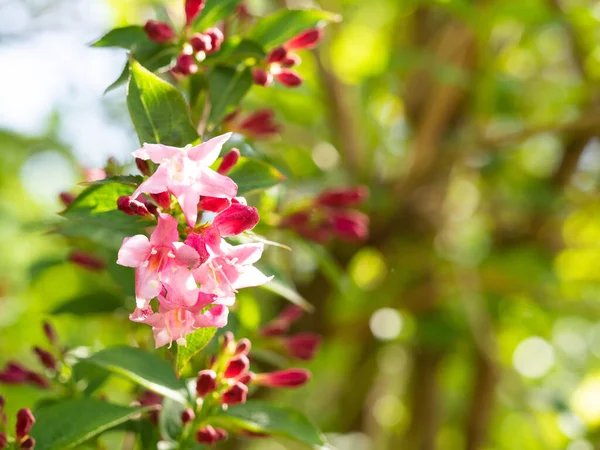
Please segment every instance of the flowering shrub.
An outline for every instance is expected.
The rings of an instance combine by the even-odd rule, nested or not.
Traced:
[[[276,136],[280,128],[269,108],[241,114],[239,104],[254,83],[259,90],[275,81],[288,88],[302,85],[302,77],[291,68],[302,63],[297,51],[314,48],[323,37],[323,27],[336,16],[317,10],[284,10],[265,17],[253,17],[239,0],[185,1],[185,23],[178,27],[156,20],[112,30],[93,45],[100,47],[123,47],[130,52],[123,75],[108,89],[127,82],[127,105],[142,147],[132,153],[139,175],[130,175],[112,160],[104,168],[85,171],[84,190],[61,193],[64,220],[54,228],[73,245],[67,260],[91,272],[117,274],[123,290],[134,298],[130,305],[117,299],[117,308],[127,307],[130,321],[151,327],[155,350],[142,337],[134,345],[99,349],[64,347],[50,323],[42,325],[50,348],[33,347],[40,366],[31,369],[13,360],[0,370],[0,384],[29,384],[53,394],[37,408],[18,411],[15,433],[6,428],[6,417],[0,416],[0,448],[62,450],[76,447],[115,427],[125,426],[142,448],[187,449],[216,444],[233,436],[257,437],[282,436],[310,446],[324,446],[324,436],[300,412],[249,398],[259,388],[299,388],[310,380],[310,371],[260,359],[265,353],[289,360],[311,361],[319,348],[320,336],[305,332],[289,335],[291,326],[309,306],[297,292],[269,270],[257,268],[267,243],[276,245],[252,230],[260,224],[259,210],[244,197],[252,198],[285,180],[281,173],[259,154],[232,147],[237,142]],[[270,220],[260,230],[290,229],[307,238],[323,242],[336,237],[355,240],[367,237],[367,217],[353,208],[367,196],[363,188],[340,188],[321,193],[311,204]],[[228,319],[241,289],[263,286],[296,303],[250,336],[234,338]],[[133,382],[132,400],[126,407],[98,393],[111,373]],[[110,308],[111,304],[91,305],[87,299],[62,308],[75,314],[83,308]],[[5,403],[0,395],[0,414]]]

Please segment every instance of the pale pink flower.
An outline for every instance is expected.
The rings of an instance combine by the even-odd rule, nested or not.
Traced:
[[[138,308],[146,308],[150,300],[158,295],[161,291],[164,283],[169,284],[169,280],[173,278],[175,282],[191,290],[197,288],[190,273],[186,268],[195,268],[199,263],[199,254],[192,248],[179,241],[179,235],[177,229],[177,220],[172,216],[165,214],[158,214],[158,225],[149,239],[143,235],[137,235],[125,238],[118,253],[117,263],[124,266],[136,268],[136,298]]]
[[[237,192],[237,185],[229,178],[219,174],[208,167],[216,161],[224,143],[230,138],[230,132],[193,147],[178,148],[159,144],[144,144],[142,148],[132,153],[135,157],[144,160],[150,159],[159,166],[155,173],[140,185],[131,197],[135,198],[140,193],[156,194],[167,191],[174,195],[178,201],[189,225],[194,227],[197,217],[197,207],[201,195],[220,198],[233,198]]]

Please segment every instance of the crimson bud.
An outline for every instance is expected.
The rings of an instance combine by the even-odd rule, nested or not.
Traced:
[[[154,20],[150,20],[145,23],[144,30],[151,41],[162,43],[170,41],[175,37],[175,32],[168,23],[161,22]]]
[[[238,344],[236,349],[235,354],[238,355],[242,354],[247,355],[250,350],[251,346],[251,344],[250,340],[246,338],[243,338],[238,341]]]
[[[363,202],[368,197],[369,191],[365,186],[357,186],[355,187],[338,187],[327,189],[320,193],[315,202],[319,205],[333,207],[350,207],[355,206]]]
[[[185,5],[186,23],[187,25],[191,24],[200,13],[205,5],[205,0],[186,0]]]
[[[40,362],[47,368],[56,371],[56,361],[51,353],[37,346],[33,348],[33,349],[37,356]]]
[[[222,399],[222,403],[227,405],[231,405],[242,404],[246,402],[246,398],[248,391],[248,387],[240,382],[236,382],[232,387],[223,394]]]
[[[241,354],[230,360],[228,365],[224,373],[224,378],[235,378],[241,375],[249,369],[250,363],[249,359],[245,354]]]
[[[207,54],[211,54],[217,52],[220,48],[224,40],[224,36],[222,31],[216,27],[212,27],[206,30],[205,30],[204,34],[210,37],[211,43],[211,48],[207,50]]]
[[[24,437],[28,435],[35,421],[30,409],[24,408],[19,410],[17,414],[16,431],[16,437],[17,441],[21,441]]]
[[[254,381],[256,384],[267,387],[278,388],[289,388],[302,386],[310,380],[311,376],[310,371],[303,369],[289,369],[285,370],[268,373],[257,374]]]
[[[45,321],[43,323],[43,331],[48,340],[51,344],[55,344],[57,340],[57,336],[55,331],[51,324],[49,322]]]
[[[149,176],[150,174],[150,169],[148,161],[140,158],[135,158],[135,163],[137,167],[141,174],[145,176]]]
[[[94,255],[80,250],[74,250],[69,254],[68,260],[77,265],[81,267],[89,270],[96,271],[102,270],[105,266],[105,262],[101,259]]]
[[[312,360],[319,347],[322,338],[318,335],[313,333],[301,333],[284,339],[284,344],[289,354],[293,357],[303,360]]]
[[[195,52],[209,52],[212,48],[212,40],[209,35],[200,33],[196,33],[190,40],[190,44]]]
[[[257,209],[254,207],[243,205],[238,203],[234,203],[229,207],[217,215],[213,221],[213,225],[218,229],[221,236],[224,237],[237,235],[243,232],[254,228],[259,221],[259,217]]]
[[[253,82],[257,85],[265,87],[269,86],[273,80],[273,75],[260,68],[254,68],[252,72]]]
[[[290,50],[295,49],[311,49],[315,47],[323,37],[323,30],[320,28],[314,28],[305,31],[299,34],[290,40],[284,45],[286,49]]]
[[[366,239],[368,236],[368,229],[369,217],[359,211],[349,210],[347,211],[336,211],[331,214],[333,232],[340,238],[352,241],[358,241]]]
[[[166,210],[170,209],[171,200],[170,195],[167,191],[159,193],[154,194],[150,194],[151,198],[163,209]]]
[[[238,161],[240,156],[240,152],[238,148],[233,148],[224,156],[217,170],[218,173],[222,175],[226,175],[235,165]]]
[[[184,425],[190,422],[195,419],[195,414],[193,410],[191,408],[187,408],[182,412],[181,416],[181,420]]]
[[[29,437],[26,439],[21,443],[19,448],[22,450],[30,450],[34,449],[35,445],[36,442],[34,438],[30,437]]]
[[[216,431],[211,425],[207,425],[207,426],[197,431],[196,436],[196,441],[201,444],[205,444],[212,445],[217,441],[218,435]]]
[[[181,74],[186,75],[194,74],[198,71],[198,67],[195,59],[192,55],[184,54],[180,54],[177,60],[176,67]]]
[[[201,210],[213,212],[221,212],[227,208],[231,205],[231,201],[225,198],[207,197],[203,196],[200,200],[199,205],[198,205]]]
[[[275,78],[282,84],[288,87],[296,87],[302,84],[303,80],[298,73],[292,70],[286,69],[282,69],[279,73],[275,74]]]
[[[277,47],[269,53],[266,59],[266,63],[269,64],[275,63],[279,63],[286,58],[287,54],[287,50],[283,47]]]
[[[196,385],[196,392],[198,397],[202,398],[216,389],[216,380],[217,376],[214,370],[207,369],[199,372],[198,375]]]

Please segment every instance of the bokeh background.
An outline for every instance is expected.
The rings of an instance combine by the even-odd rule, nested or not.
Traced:
[[[299,391],[260,394],[301,409],[313,418],[339,450],[493,450],[600,450],[600,115],[600,3],[592,0],[322,0],[317,3],[289,0],[288,7],[318,6],[343,15],[344,21],[327,27],[325,40],[316,52],[304,52],[301,72],[306,81],[299,89],[255,87],[245,102],[247,109],[270,106],[284,129],[279,139],[251,144],[270,157],[288,178],[284,186],[270,191],[259,201],[273,205],[313,196],[327,186],[366,184],[372,193],[364,209],[371,217],[371,235],[364,243],[313,244],[280,230],[269,236],[293,248],[293,252],[271,247],[265,256],[276,267],[283,267],[317,312],[302,319],[296,329],[319,332],[324,338],[320,354],[306,366],[313,371],[313,381]],[[121,73],[125,52],[85,46],[113,26],[146,21],[165,11],[181,15],[181,1],[119,0],[0,0],[0,365],[12,359],[37,367],[31,346],[44,343],[40,322],[50,317],[66,345],[95,347],[134,342],[146,331],[128,322],[125,310],[82,317],[49,313],[68,300],[88,296],[92,303],[119,296],[107,274],[92,273],[65,261],[71,249],[63,237],[49,233],[61,207],[57,196],[83,180],[85,169],[103,166],[109,157],[125,165],[138,144],[125,106],[124,87],[103,95],[104,89]],[[241,295],[238,313],[241,336],[273,317],[286,304],[283,299],[255,289]],[[1,387],[10,412],[38,401],[45,394],[30,387]],[[275,440],[231,441],[227,448],[276,450],[296,447]],[[262,14],[285,5],[284,1],[252,0],[247,2],[251,13]],[[127,383],[113,380],[111,395],[126,399]],[[120,448],[114,432],[95,448]]]

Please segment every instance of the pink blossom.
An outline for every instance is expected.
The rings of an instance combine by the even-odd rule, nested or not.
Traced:
[[[195,267],[199,264],[199,255],[193,248],[180,242],[177,227],[177,220],[172,216],[160,213],[158,217],[158,225],[149,239],[143,235],[136,235],[132,237],[125,238],[119,251],[117,263],[124,266],[137,268],[136,273],[136,296],[138,308],[146,308],[150,300],[158,295],[161,291],[164,283],[169,283],[169,279],[175,279],[184,286],[189,286],[192,291],[196,287],[191,274],[184,268]],[[182,279],[187,275],[186,281]]]
[[[144,144],[142,148],[133,153],[135,157],[145,160],[150,159],[159,166],[155,173],[140,185],[131,197],[135,198],[141,192],[155,194],[167,191],[174,195],[178,201],[189,225],[194,227],[197,217],[197,207],[201,195],[220,198],[233,198],[237,192],[237,185],[229,178],[219,174],[208,167],[216,161],[224,143],[230,138],[230,132],[193,147],[189,146],[182,148],[172,147],[160,144]]]

